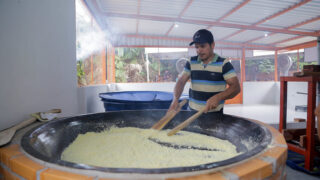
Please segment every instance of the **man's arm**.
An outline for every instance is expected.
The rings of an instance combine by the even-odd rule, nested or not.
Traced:
[[[184,89],[186,82],[189,80],[190,76],[189,74],[185,73],[183,73],[178,79],[178,80],[175,85],[174,90],[174,95],[173,100],[170,106],[168,111],[175,110],[177,109],[179,103],[179,99]]]
[[[216,108],[219,104],[220,101],[233,98],[234,97],[240,92],[240,86],[237,76],[230,78],[226,80],[227,86],[228,84],[228,88],[224,91],[220,93],[213,96],[207,100],[206,108],[204,112],[206,113],[207,112],[212,109]]]

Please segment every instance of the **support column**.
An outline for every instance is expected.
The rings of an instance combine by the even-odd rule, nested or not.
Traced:
[[[90,83],[91,85],[94,84],[93,71],[93,56],[91,53],[90,60],[90,77],[91,75],[90,81],[91,79]]]
[[[245,52],[245,48],[242,48],[242,55],[240,67],[241,67],[241,80],[240,84],[241,88],[241,97],[240,104],[243,104],[243,91],[244,93],[243,87],[243,83],[245,80],[245,59],[246,55]]]
[[[299,67],[299,63],[300,57],[299,48],[297,51],[297,72],[301,71]]]
[[[320,65],[320,37],[318,37],[317,40],[317,53],[318,65]]]
[[[115,83],[115,50],[113,46],[112,45],[108,45],[107,48],[107,83]]]
[[[106,48],[104,48],[101,53],[102,70],[102,74],[101,75],[102,77],[101,80],[102,78],[101,82],[102,84],[106,84],[106,75],[107,77],[106,70]]]
[[[148,53],[146,53],[146,66],[147,78],[147,82],[150,82],[150,78],[149,75],[150,77],[149,72],[149,62]]]
[[[241,66],[241,87],[242,85],[245,80],[245,48],[243,48],[242,51]]]
[[[278,56],[278,52],[276,49],[275,54],[275,59],[274,64],[275,70],[274,74],[275,78],[275,81],[278,81],[278,58],[277,60]]]
[[[317,37],[317,55],[318,65],[320,65],[320,37]],[[320,84],[318,81],[318,92],[317,90],[318,97],[317,95],[318,99],[317,97],[318,102],[316,103],[320,104]]]

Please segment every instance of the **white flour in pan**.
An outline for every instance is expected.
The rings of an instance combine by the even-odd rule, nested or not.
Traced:
[[[177,167],[192,166],[220,161],[231,158],[239,154],[236,151],[236,147],[228,141],[200,134],[184,131],[180,131],[179,134],[171,136],[167,136],[168,130],[160,131],[149,129],[143,129],[130,127],[122,128],[113,127],[108,130],[100,133],[89,132],[85,134],[81,134],[66,148],[62,154],[61,159],[66,161],[104,167],[123,168],[160,168]],[[149,138],[157,139],[159,141],[178,145],[200,147],[204,147],[210,149],[217,149],[217,151],[199,150],[182,148],[176,149],[172,147],[167,147],[151,141]]]

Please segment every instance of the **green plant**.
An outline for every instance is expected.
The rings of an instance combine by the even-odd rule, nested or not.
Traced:
[[[77,72],[78,84],[79,86],[83,86],[86,85],[85,74],[84,70],[84,66],[83,61],[79,60],[78,62],[77,60]]]
[[[122,57],[116,56],[115,57],[115,65],[116,70],[115,72],[116,82],[127,82],[126,79],[126,70],[124,69],[125,63],[121,58]]]
[[[315,65],[319,64],[315,61],[313,62],[299,62],[299,69],[302,70],[304,65]]]
[[[265,59],[254,59],[248,60],[245,62],[246,68],[246,69],[257,68],[257,71],[265,73],[269,73],[274,72],[274,64],[273,59],[263,58]]]

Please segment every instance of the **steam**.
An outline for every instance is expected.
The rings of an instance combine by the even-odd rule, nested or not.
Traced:
[[[88,57],[94,53],[98,52],[106,48],[107,44],[107,36],[109,36],[109,33],[101,30],[95,20],[93,20],[92,16],[81,0],[76,0],[76,55],[77,61],[86,59]]]
[[[100,51],[106,48],[107,43],[107,39],[106,34],[102,31],[98,31],[93,30],[91,31],[79,33],[77,35],[77,60],[82,60],[88,57],[92,54]]]

